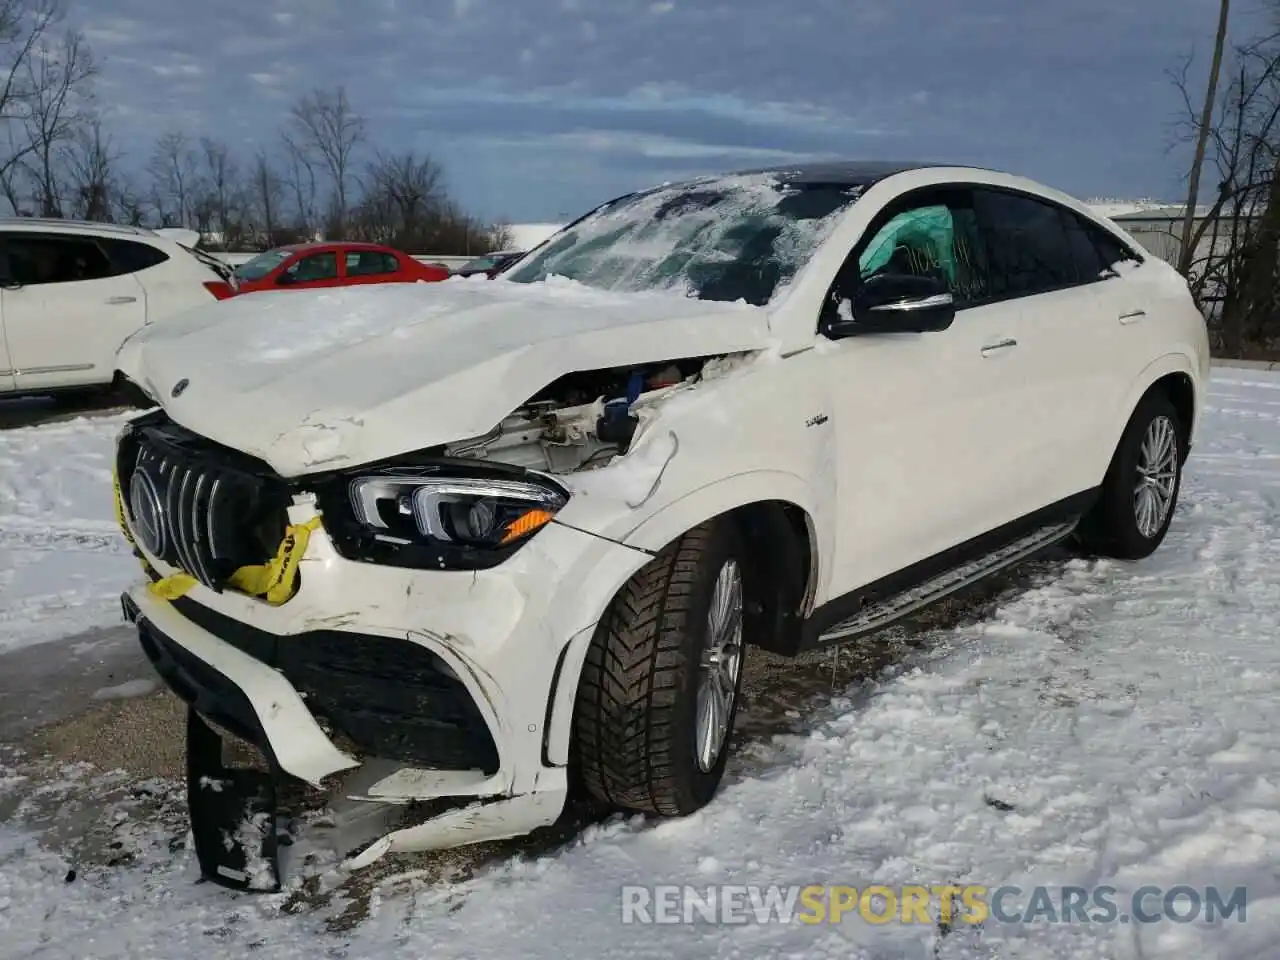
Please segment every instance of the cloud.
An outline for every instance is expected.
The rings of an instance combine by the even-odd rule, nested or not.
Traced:
[[[451,187],[464,204],[487,216],[526,220],[572,214],[606,197],[658,179],[720,169],[839,155],[886,159],[949,159],[1017,170],[1080,194],[1172,195],[1180,181],[1182,158],[1166,151],[1177,98],[1163,72],[1194,46],[1204,51],[1214,18],[1205,0],[1073,0],[1069,5],[996,0],[962,4],[947,0],[810,0],[781,7],[765,0],[459,0],[429,5],[401,0],[239,0],[179,5],[159,0],[76,1],[75,16],[103,63],[103,99],[121,144],[137,144],[131,159],[140,167],[152,139],[169,126],[242,144],[272,144],[290,101],[311,89],[343,83],[380,147],[427,150],[444,163]]]

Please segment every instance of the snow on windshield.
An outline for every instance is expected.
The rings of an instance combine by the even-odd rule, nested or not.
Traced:
[[[674,291],[703,300],[736,301],[762,306],[770,302],[824,240],[861,191],[841,185],[788,182],[776,173],[703,180],[658,188],[608,205],[559,235],[504,275],[509,281],[529,283],[560,275],[590,286],[617,291]]]

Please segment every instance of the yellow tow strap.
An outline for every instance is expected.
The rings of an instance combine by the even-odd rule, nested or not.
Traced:
[[[314,517],[305,523],[289,525],[273,559],[266,564],[242,567],[231,574],[227,582],[228,586],[251,596],[257,597],[272,605],[282,605],[296,593],[299,563],[308,545],[310,534],[321,526],[321,517]],[[148,590],[155,596],[170,601],[183,596],[199,583],[194,576],[184,572],[178,572],[148,584]],[[112,478],[115,518],[123,534],[131,546],[137,546],[127,524],[121,488],[117,472],[113,465]],[[145,559],[140,557],[144,571],[151,571]]]
[[[118,476],[118,471],[113,463],[112,470],[112,479],[115,519],[124,536],[131,546],[135,545],[134,539],[128,527],[125,514],[122,491]]]
[[[275,555],[267,564],[242,567],[232,573],[226,584],[243,593],[262,599],[270,605],[281,605],[290,599],[297,590],[298,566],[307,546],[311,532],[321,527],[321,518],[314,517],[304,523],[289,525]],[[186,572],[178,572],[151,583],[147,587],[152,594],[166,600],[176,599],[184,595],[199,582]]]

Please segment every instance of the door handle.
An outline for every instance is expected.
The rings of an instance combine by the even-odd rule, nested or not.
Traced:
[[[106,299],[105,303],[109,305],[121,305],[137,302],[137,297],[133,296],[114,296]]]
[[[989,356],[1002,350],[1009,349],[1017,346],[1017,341],[1011,338],[1007,338],[1002,340],[986,345],[981,348],[981,353],[984,357]]]
[[[1119,319],[1120,323],[1126,325],[1136,322],[1145,316],[1145,310],[1139,309],[1120,314]]]

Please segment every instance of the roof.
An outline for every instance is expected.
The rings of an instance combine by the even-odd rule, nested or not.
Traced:
[[[772,174],[787,182],[802,184],[834,184],[844,186],[868,186],[899,173],[937,167],[968,166],[964,165],[930,162],[833,160],[807,164],[769,167],[734,172],[727,176],[738,176],[762,174]]]
[[[89,232],[150,237],[158,238],[157,234],[148,229],[129,225],[70,219],[23,217],[0,217],[0,229],[63,230],[81,230]]]
[[[395,248],[382,244],[360,241],[332,240],[334,241],[310,241],[302,243],[283,245],[272,249],[284,250],[295,252],[335,248],[342,248],[376,250],[391,250]]]

